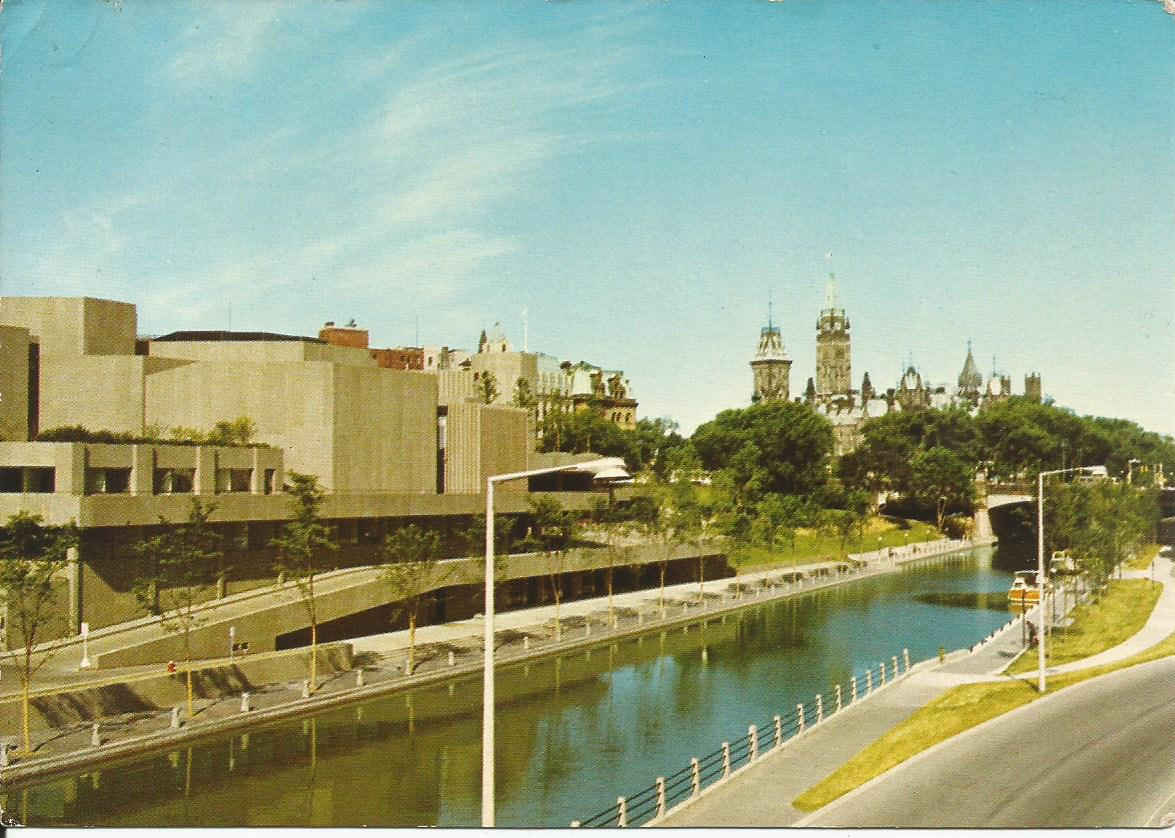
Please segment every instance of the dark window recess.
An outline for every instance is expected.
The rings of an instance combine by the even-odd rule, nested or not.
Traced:
[[[268,495],[273,493],[275,489],[275,481],[276,469],[265,469],[264,474],[264,483],[263,488],[264,494]]]
[[[28,440],[35,440],[39,432],[39,377],[40,359],[39,344],[30,343],[28,354],[28,404],[27,408]]]
[[[55,468],[51,467],[36,467],[28,469],[29,475],[29,492],[38,493],[55,493]]]
[[[0,493],[19,493],[23,491],[22,486],[22,469],[18,468],[5,467],[0,469]]]

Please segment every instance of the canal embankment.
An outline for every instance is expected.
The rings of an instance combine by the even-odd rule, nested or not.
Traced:
[[[0,768],[0,779],[7,785],[114,760],[280,720],[315,714],[335,706],[364,701],[381,695],[469,677],[481,670],[481,620],[418,629],[417,670],[405,674],[406,631],[351,641],[352,670],[337,666],[310,696],[300,678],[264,685],[249,677],[237,682],[254,688],[199,698],[195,717],[175,719],[171,708],[142,706],[114,717],[78,718],[70,725],[39,732],[32,755],[10,754],[9,764]],[[780,568],[699,585],[695,582],[667,587],[663,611],[658,590],[637,591],[614,596],[610,619],[606,597],[565,604],[560,608],[560,626],[556,631],[552,606],[498,615],[497,650],[499,663],[505,667],[602,645],[653,632],[690,631],[691,624],[710,621],[748,607],[892,571],[906,563],[970,549],[971,543],[945,541],[853,557],[853,562],[824,562],[793,568]],[[291,661],[306,660],[304,651],[282,653]],[[10,724],[3,732],[16,731]]]

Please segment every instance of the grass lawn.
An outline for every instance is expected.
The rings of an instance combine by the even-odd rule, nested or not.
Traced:
[[[1135,570],[1148,570],[1152,561],[1157,556],[1161,546],[1158,543],[1145,545],[1140,551],[1138,556],[1133,560],[1126,563],[1127,568]]]
[[[917,711],[907,720],[864,749],[824,780],[794,800],[792,805],[803,811],[814,811],[928,748],[957,734],[1041,697],[1032,681],[1006,680],[998,682],[966,685],[954,688]],[[1088,679],[1144,662],[1175,654],[1175,633],[1158,644],[1123,661],[1050,677],[1046,695]],[[1087,614],[1087,619],[1098,619],[1097,615]]]
[[[1143,579],[1111,580],[1105,594],[1097,604],[1082,604],[1072,611],[1074,622],[1070,627],[1053,633],[1046,647],[1047,665],[1059,665],[1083,659],[1115,646],[1137,633],[1149,617],[1163,587],[1158,583]],[[1036,670],[1038,665],[1035,653],[1022,656],[1006,670],[1007,674],[1018,674]]]
[[[730,552],[730,560],[739,572],[745,573],[781,566],[789,566],[823,560],[832,560],[840,557],[840,543],[837,537],[812,529],[802,528],[797,531],[794,546],[778,542],[774,550],[757,546],[738,547]],[[874,515],[866,525],[862,539],[850,539],[846,546],[847,552],[860,552],[937,539],[943,537],[933,525],[917,521],[907,521],[908,529],[902,529],[895,520]]]

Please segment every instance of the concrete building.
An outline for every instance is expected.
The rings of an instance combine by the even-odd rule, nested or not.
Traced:
[[[3,298],[0,308],[0,522],[21,510],[41,515],[50,525],[75,521],[82,530],[78,564],[71,576],[70,627],[75,633],[83,620],[96,629],[138,614],[131,583],[143,572],[131,548],[161,520],[184,521],[193,495],[217,505],[210,521],[224,538],[229,575],[224,590],[233,593],[273,583],[271,539],[291,513],[290,498],[282,493],[283,476],[293,471],[315,475],[328,492],[322,511],[342,546],[332,561],[340,567],[372,563],[384,533],[411,520],[442,530],[449,553],[466,549],[458,535],[483,508],[482,492],[488,475],[528,469],[536,457],[529,443],[526,411],[505,404],[483,405],[472,399],[468,368],[433,372],[387,368],[368,348],[366,330],[328,325],[320,338],[259,332],[187,331],[136,341],[137,317],[133,304],[87,298]],[[244,416],[254,423],[258,444],[249,446],[178,445],[168,441],[173,429],[203,429]],[[125,434],[134,443],[35,442],[38,432],[68,426]],[[502,485],[496,505],[503,514],[528,512],[528,486],[523,482]],[[590,497],[581,491],[560,495],[565,507],[588,508]]]
[[[638,401],[633,397],[631,384],[621,370],[608,370],[586,362],[559,361],[555,356],[539,352],[516,351],[498,322],[487,334],[483,329],[479,339],[479,350],[468,359],[474,391],[486,373],[492,375],[498,389],[493,404],[513,404],[521,381],[533,403],[530,409],[536,435],[540,434],[545,418],[551,413],[594,409],[611,422],[628,429],[636,428]]]

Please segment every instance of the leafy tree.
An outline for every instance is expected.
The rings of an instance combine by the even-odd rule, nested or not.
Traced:
[[[311,643],[309,661],[309,678],[311,691],[317,690],[317,636],[318,620],[314,585],[315,575],[323,569],[323,556],[338,549],[328,526],[321,520],[320,513],[325,494],[316,477],[291,471],[288,476],[291,483],[284,489],[290,493],[293,505],[293,518],[270,543],[278,552],[275,568],[278,572],[293,578],[308,616],[311,632]]]
[[[756,502],[766,491],[787,494],[808,494],[827,482],[827,460],[833,446],[833,435],[830,423],[806,404],[791,402],[768,402],[741,409],[723,411],[713,420],[698,427],[690,440],[705,468],[712,470],[730,468],[737,492],[750,502]]]
[[[533,523],[530,541],[546,556],[548,575],[555,604],[555,623],[556,641],[561,640],[560,608],[563,591],[563,577],[566,560],[574,541],[576,520],[573,512],[564,510],[558,500],[543,494],[537,499],[531,498],[530,503]]]
[[[608,601],[608,619],[610,627],[615,625],[615,619],[613,603],[614,581],[614,573],[617,566],[627,566],[633,548],[624,543],[633,526],[632,521],[620,508],[599,497],[594,501],[592,511],[592,522],[601,529],[605,542],[604,555],[606,559],[606,582]]]
[[[973,472],[970,465],[953,452],[938,445],[915,454],[911,464],[910,493],[917,500],[936,508],[936,526],[941,530],[946,507],[960,507],[970,513],[974,494]]]
[[[18,661],[22,701],[22,728],[23,746],[26,753],[31,750],[29,697],[31,681],[60,645],[44,642],[55,634],[54,625],[59,619],[56,604],[55,576],[66,566],[68,549],[78,544],[77,528],[72,524],[62,527],[43,527],[41,516],[21,511],[10,517],[6,526],[0,529],[0,600],[6,608],[9,630],[16,628],[25,647],[12,656]]]
[[[520,377],[516,380],[512,400],[513,406],[529,410],[533,408],[537,405],[537,399],[531,389],[529,381],[525,377]]]
[[[761,537],[761,542],[773,551],[778,540],[786,541],[792,550],[795,545],[796,530],[802,521],[802,501],[795,496],[771,493],[760,500],[756,508],[757,515],[755,522]]]
[[[484,370],[475,386],[476,394],[479,400],[484,404],[488,405],[496,401],[500,393],[496,377],[490,370]]]
[[[1140,489],[1103,480],[1092,483],[1073,482],[1052,484],[1046,487],[1046,538],[1051,549],[1069,549],[1082,570],[1090,576],[1099,589],[1117,566],[1129,558],[1140,546],[1153,538],[1159,513],[1156,490]]]
[[[188,717],[193,717],[193,700],[191,632],[205,621],[197,607],[206,600],[215,583],[223,554],[220,549],[219,538],[209,525],[208,518],[216,509],[214,504],[203,505],[198,497],[192,496],[188,522],[174,525],[161,516],[159,534],[141,541],[134,548],[134,552],[146,562],[150,572],[134,581],[134,593],[140,605],[148,614],[158,615],[164,632],[181,634],[185,661]]]
[[[438,533],[411,524],[388,534],[382,546],[381,557],[383,566],[382,580],[389,588],[393,600],[399,600],[409,622],[409,644],[405,675],[413,674],[416,665],[415,652],[416,629],[420,608],[425,599],[450,574],[440,568],[435,560],[440,555],[440,539]]]

